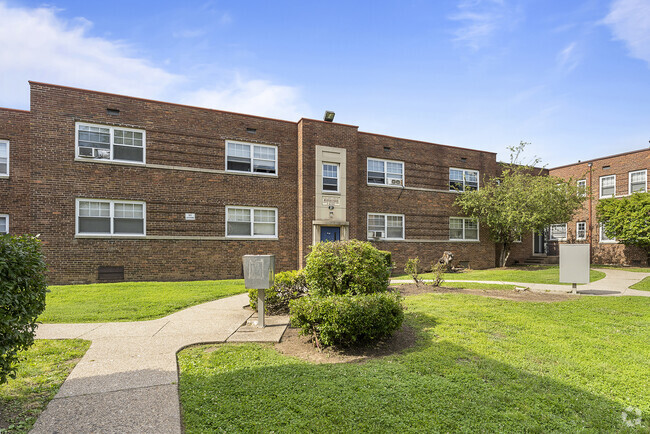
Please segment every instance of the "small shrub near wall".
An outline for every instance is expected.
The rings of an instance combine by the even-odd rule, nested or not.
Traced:
[[[373,246],[369,243],[356,240],[335,242],[323,242],[313,246],[312,250],[306,259],[306,265],[304,271],[306,282],[311,294],[317,296],[340,295],[347,294],[351,295],[368,294],[387,291],[391,270],[390,257]]]
[[[18,352],[29,348],[33,343],[37,317],[44,311],[47,288],[45,275],[46,267],[42,254],[40,240],[30,236],[17,236],[2,235],[0,239],[0,384],[15,376],[16,365],[18,361]]]
[[[286,314],[289,310],[289,302],[294,299],[299,298],[306,294],[307,288],[303,271],[295,271],[278,272],[274,277],[274,285],[269,289],[265,291],[265,312],[272,314]],[[249,289],[249,300],[251,308],[257,309],[257,303],[258,289]]]
[[[313,336],[318,347],[336,345],[347,346],[370,343],[389,336],[400,327],[403,321],[403,310],[400,294],[390,291],[380,293],[357,295],[333,295],[324,297],[310,296],[290,301],[291,317],[291,326],[300,328],[302,335]]]

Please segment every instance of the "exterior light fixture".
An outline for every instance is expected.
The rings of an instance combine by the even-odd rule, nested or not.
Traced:
[[[333,122],[335,116],[335,112],[331,111],[325,111],[324,117],[323,120],[327,122]]]

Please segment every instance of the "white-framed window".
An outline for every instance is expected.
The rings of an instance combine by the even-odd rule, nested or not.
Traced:
[[[277,208],[272,208],[229,206],[226,209],[226,237],[235,238],[277,238],[278,234],[277,221]]]
[[[629,194],[637,192],[647,192],[647,170],[643,169],[645,170],[641,170],[629,172]]]
[[[10,151],[9,147],[10,145],[9,141],[5,140],[0,140],[0,178],[4,178],[9,177],[9,159],[10,155],[9,151]]]
[[[9,215],[5,214],[0,214],[0,235],[8,234],[9,232]]]
[[[456,217],[449,217],[449,239],[456,241],[479,241],[479,228],[477,219]]]
[[[583,193],[581,195],[582,197],[586,197],[586,189],[587,187],[586,180],[584,179],[577,181],[577,185],[578,187],[583,189]]]
[[[462,192],[466,191],[477,190],[479,186],[479,171],[473,170],[454,168],[449,168],[449,187],[450,191],[457,191]]]
[[[576,240],[585,240],[587,231],[586,228],[586,222],[582,221],[584,222],[577,222],[576,225]]]
[[[339,165],[334,163],[322,163],[322,191],[334,193],[339,192]]]
[[[395,161],[372,158],[367,158],[367,184],[372,185],[385,185],[399,187],[404,186],[404,163],[399,161]]]
[[[606,176],[600,176],[600,198],[614,197],[616,193],[616,175],[610,175]]]
[[[550,230],[549,232],[551,241],[552,240],[561,240],[563,241],[567,239],[567,225],[568,224],[565,223],[561,224],[554,224],[550,225]]]
[[[121,236],[142,236],[146,235],[146,203],[139,201],[107,200],[100,199],[76,199],[76,235]]]
[[[377,238],[389,240],[404,240],[404,215],[399,214],[367,213],[367,224],[368,238]]]
[[[146,133],[144,130],[112,126],[100,125],[76,122],[76,158],[82,159],[111,161],[142,164],[146,163]]]
[[[270,145],[264,145],[232,141],[226,141],[226,170],[231,172],[248,173],[266,175],[277,175],[277,147]]]
[[[617,241],[615,237],[609,238],[605,233],[604,227],[604,223],[601,222],[599,226],[600,231],[600,243],[617,243]]]

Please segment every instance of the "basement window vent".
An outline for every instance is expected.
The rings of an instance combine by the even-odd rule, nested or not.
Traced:
[[[462,160],[460,161],[467,161],[467,159],[468,158],[464,157],[459,158]]]
[[[386,151],[390,151],[392,149],[390,147],[386,146],[384,146],[384,150]]]
[[[256,134],[256,131],[258,131],[254,128],[246,128],[246,132],[250,134]]]
[[[100,281],[107,282],[124,281],[124,266],[98,266],[98,280]]]
[[[110,115],[116,116],[120,114],[120,110],[119,109],[115,109],[107,108],[107,114]]]

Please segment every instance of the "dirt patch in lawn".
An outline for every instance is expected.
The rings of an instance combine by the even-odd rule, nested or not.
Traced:
[[[535,292],[528,290],[512,290],[500,289],[494,290],[472,289],[465,289],[441,287],[434,287],[430,285],[402,284],[395,286],[403,296],[417,295],[428,293],[452,293],[478,295],[488,297],[515,301],[536,302],[558,302],[578,299],[578,295],[567,294],[554,292]]]
[[[328,347],[321,351],[312,344],[311,337],[300,336],[297,328],[288,328],[284,334],[280,343],[275,344],[276,350],[283,354],[300,358],[313,363],[364,363],[368,361],[399,353],[415,345],[417,338],[415,330],[405,325],[392,336],[374,345],[362,347],[348,348]]]

